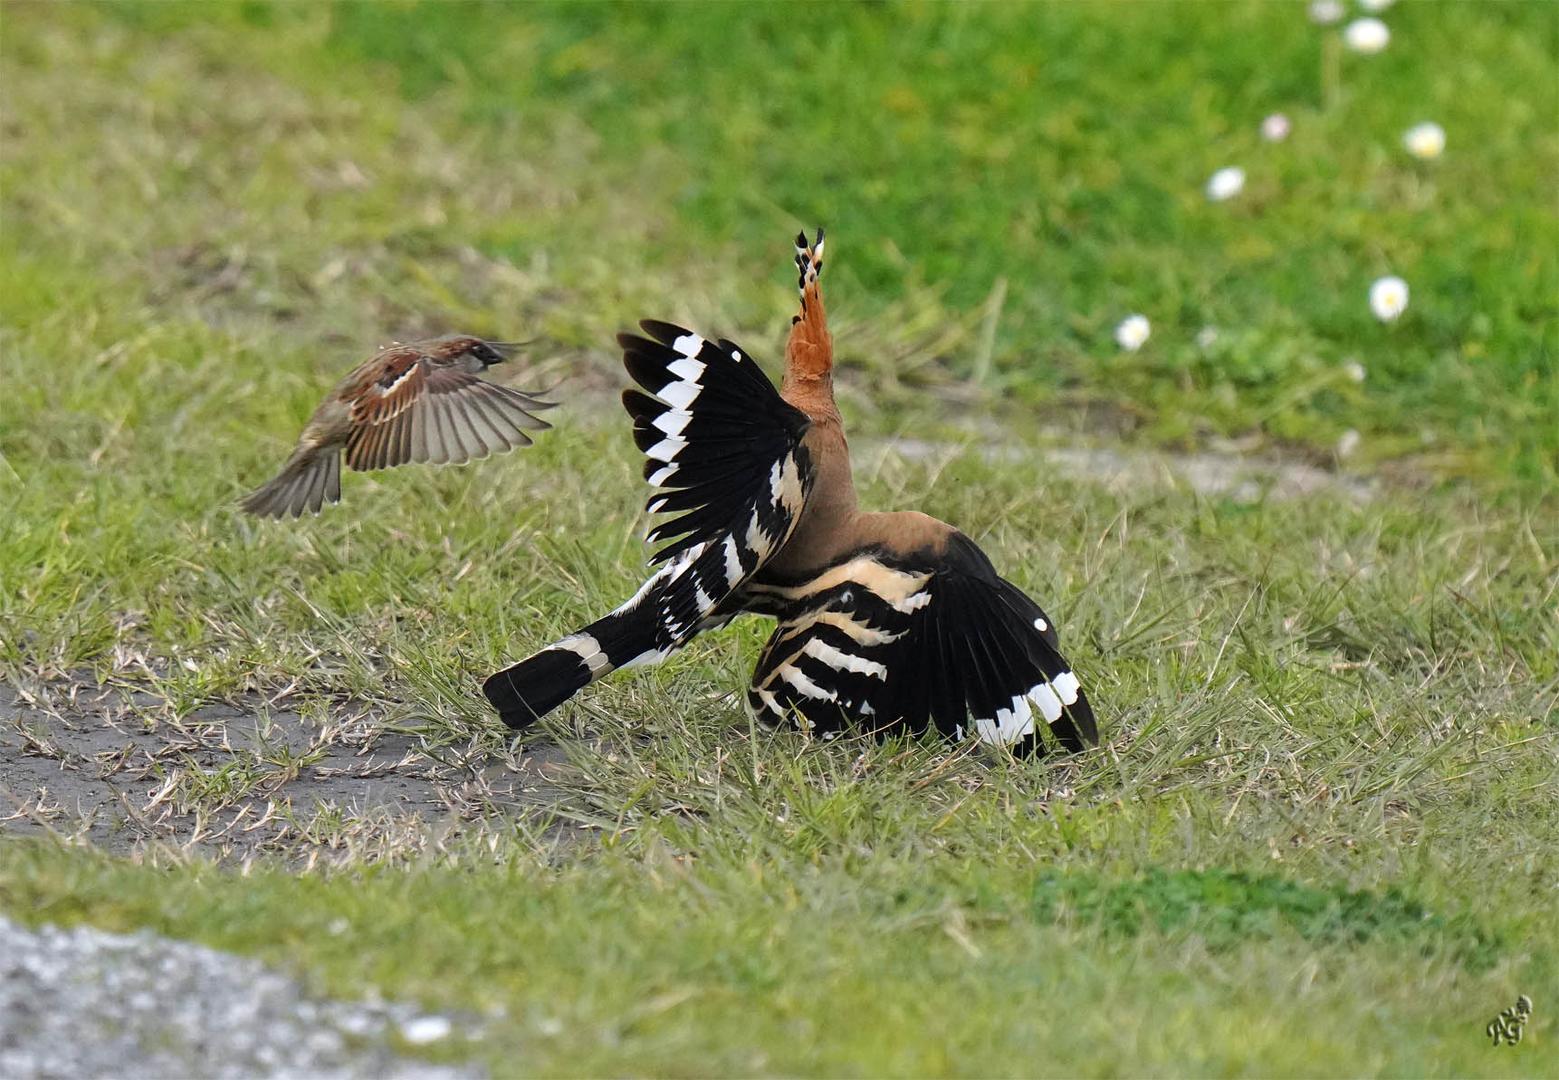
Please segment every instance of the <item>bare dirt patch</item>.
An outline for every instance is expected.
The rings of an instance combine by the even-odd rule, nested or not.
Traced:
[[[394,730],[369,706],[253,694],[180,714],[154,693],[131,685],[101,685],[79,677],[31,685],[0,686],[0,832],[16,835],[44,832],[122,852],[154,847],[229,859],[268,853],[316,861],[412,857],[457,838],[524,829],[543,842],[566,842],[574,832],[554,814],[563,797],[553,778],[566,767],[562,750],[543,741],[494,753],[491,746],[438,745],[417,733]]]

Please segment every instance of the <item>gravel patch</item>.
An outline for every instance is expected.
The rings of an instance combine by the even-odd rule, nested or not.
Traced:
[[[425,1015],[407,1005],[339,1002],[311,998],[294,982],[254,961],[143,932],[132,935],[110,934],[91,928],[27,930],[0,917],[0,1078],[150,1077],[402,1077],[417,1080],[453,1080],[484,1075],[472,1068],[434,1065],[400,1057],[389,1046],[392,1032],[411,1045],[426,1045],[462,1033],[450,1017]]]
[[[344,701],[322,708],[289,698],[248,693],[191,709],[176,708],[172,700],[132,683],[99,685],[83,672],[61,678],[0,682],[0,835],[50,834],[124,853],[159,847],[235,863],[264,854],[305,861],[416,860],[447,839],[507,833],[518,820],[546,830],[561,844],[574,834],[545,820],[564,795],[553,781],[567,763],[563,749],[535,737],[497,752],[476,742],[435,747],[418,735],[392,729],[378,706]]]

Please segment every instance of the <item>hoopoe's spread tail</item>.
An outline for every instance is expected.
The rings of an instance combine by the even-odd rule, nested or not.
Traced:
[[[702,630],[727,620],[736,609],[727,601],[790,538],[811,488],[813,469],[802,441],[808,418],[784,402],[751,357],[729,341],[712,342],[670,323],[642,322],[646,336],[620,335],[627,371],[647,392],[627,390],[622,400],[634,423],[634,437],[646,456],[644,475],[657,491],[646,504],[649,513],[672,515],[649,532],[651,542],[670,540],[651,560],[664,563],[631,600],[595,623],[488,679],[483,690],[509,726],[523,727],[614,669],[662,660]]]
[[[970,735],[1025,756],[1046,751],[1044,727],[1051,742],[1072,753],[1097,743],[1096,723],[1080,683],[1059,651],[1055,629],[1038,605],[999,575],[981,550],[962,533],[920,515],[871,515],[861,528],[863,547],[845,551],[827,567],[797,582],[753,584],[780,622],[761,654],[749,692],[749,702],[759,715],[776,724],[790,721],[826,739],[854,728],[881,733],[937,731],[959,741]]]

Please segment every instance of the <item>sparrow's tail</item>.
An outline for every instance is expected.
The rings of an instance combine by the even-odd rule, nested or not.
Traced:
[[[686,590],[677,586],[688,561],[687,556],[661,567],[627,603],[582,629],[486,679],[483,691],[506,725],[516,730],[526,727],[598,679],[622,667],[659,663],[693,636],[700,627],[680,627],[668,613],[668,598]]]
[[[325,502],[335,503],[340,501],[340,452],[338,448],[323,450],[308,448],[295,453],[276,477],[246,497],[240,504],[243,510],[260,517],[299,517],[305,512],[318,513]]]

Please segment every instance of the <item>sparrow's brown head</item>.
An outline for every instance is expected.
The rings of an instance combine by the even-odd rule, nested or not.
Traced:
[[[500,363],[510,358],[515,350],[526,343],[490,341],[468,335],[449,335],[421,343],[416,347],[418,351],[437,362],[451,362],[467,358],[477,361],[484,368]]]

